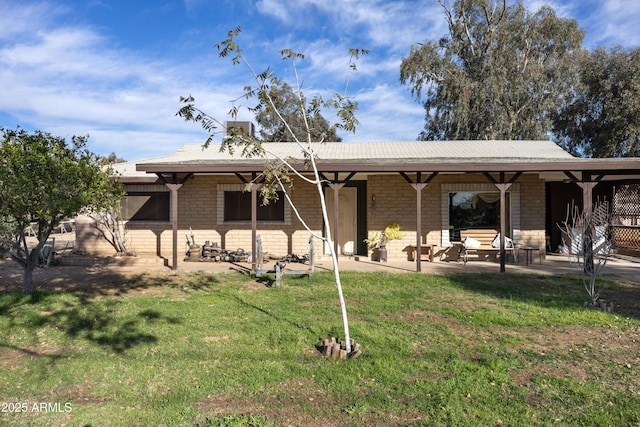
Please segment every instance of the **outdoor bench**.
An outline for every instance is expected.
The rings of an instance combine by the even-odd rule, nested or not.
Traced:
[[[420,245],[421,257],[421,261],[428,259],[430,262],[434,262],[434,257],[436,250],[437,245],[433,244],[429,245]],[[411,245],[406,248],[408,257],[408,261],[413,261],[416,259],[417,247],[416,245]]]
[[[461,254],[464,264],[466,265],[469,253],[476,253],[480,259],[482,253],[489,253],[494,256],[500,252],[500,247],[494,247],[492,244],[498,235],[498,231],[493,229],[467,229],[460,232],[462,242],[461,249]],[[514,261],[517,261],[515,249],[512,244],[510,247],[505,247],[505,251],[512,254]],[[478,247],[470,247],[468,239],[470,238],[481,243]]]

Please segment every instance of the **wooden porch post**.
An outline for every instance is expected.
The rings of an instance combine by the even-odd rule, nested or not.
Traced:
[[[176,271],[177,267],[177,243],[178,221],[178,191],[182,186],[184,184],[166,183],[165,184],[169,189],[171,193],[172,231],[172,262],[171,269]]]
[[[583,190],[583,211],[586,218],[590,218],[593,211],[593,190],[597,183],[591,181],[591,177],[589,174],[583,173],[583,182],[575,182]],[[591,227],[587,226],[585,228],[585,235],[582,241],[584,257],[584,271],[593,271],[593,239]]]
[[[496,186],[500,192],[500,272],[505,272],[506,268],[505,266],[506,262],[505,237],[506,233],[506,194],[507,190],[511,187],[512,183],[497,183]],[[503,180],[503,173],[501,173],[501,180]]]
[[[512,185],[522,174],[522,172],[518,172],[511,177],[508,182],[505,182],[505,172],[500,172],[499,177],[499,183],[491,174],[484,172],[484,176],[496,186],[500,192],[500,272],[506,272],[506,253],[505,246],[506,224],[506,192]]]
[[[422,214],[422,197],[421,199],[422,190],[437,176],[437,172],[432,173],[428,178],[422,181],[421,172],[416,172],[416,180],[415,184],[406,173],[402,172],[400,174],[412,187],[416,192],[416,270],[417,272],[421,272],[421,257],[422,235],[422,224],[421,220]]]
[[[334,249],[337,257],[338,253],[338,232],[339,210],[339,191],[344,187],[345,183],[338,183],[334,182],[327,185],[333,190],[334,209],[333,216],[333,231]]]
[[[257,216],[258,196],[258,192],[261,188],[261,184],[254,183],[251,187],[251,226],[252,230],[251,237],[252,235],[251,266],[252,272],[255,272],[257,269],[257,246],[256,242],[257,236]]]
[[[428,185],[425,183],[410,184],[416,192],[416,271],[421,273],[421,256],[422,236],[421,232],[422,200],[421,196],[422,194],[422,190]]]

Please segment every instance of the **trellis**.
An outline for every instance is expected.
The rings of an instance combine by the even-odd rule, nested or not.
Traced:
[[[626,253],[631,255],[640,256],[640,184],[625,184],[615,188],[613,199],[612,214],[612,224],[614,245],[620,253]]]

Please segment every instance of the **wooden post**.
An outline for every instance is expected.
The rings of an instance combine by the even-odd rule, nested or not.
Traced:
[[[258,192],[261,188],[261,184],[254,183],[251,187],[251,211],[252,243],[252,257],[251,255],[252,264],[251,268],[254,273],[256,272],[257,268],[256,260],[257,256],[256,244],[257,232],[257,220]]]
[[[583,213],[585,218],[590,220],[593,212],[593,198],[592,193],[594,188],[597,184],[597,182],[590,182],[590,175],[584,173],[583,178],[584,182],[579,182],[575,183],[583,190]],[[584,271],[593,271],[593,239],[591,226],[587,224],[585,227],[585,234],[582,240],[582,247],[584,259]]]
[[[423,182],[421,172],[416,172],[416,182],[414,183],[410,177],[405,172],[400,172],[400,174],[416,191],[416,271],[421,273],[421,245],[422,241],[421,230],[422,203],[421,198],[421,192],[438,174],[438,172],[434,172],[426,179]]]
[[[416,192],[416,271],[421,273],[421,248],[422,244],[421,227],[422,203],[421,198],[422,190],[428,185],[425,183],[410,184]]]
[[[171,269],[176,271],[177,267],[177,248],[178,216],[178,191],[182,186],[182,184],[176,184],[164,183],[169,189],[171,193],[171,201],[172,223],[172,240],[173,238],[172,247],[172,264]]]
[[[339,211],[339,190],[343,188],[345,184],[343,183],[331,183],[327,185],[333,190],[334,209],[333,216],[333,228],[334,249],[337,257],[338,253],[338,233]]]
[[[505,244],[506,222],[506,194],[507,190],[511,187],[512,183],[496,183],[495,186],[499,189],[500,193],[500,272],[505,272],[506,268],[505,266],[506,256]],[[501,173],[501,180],[503,180],[503,173]]]

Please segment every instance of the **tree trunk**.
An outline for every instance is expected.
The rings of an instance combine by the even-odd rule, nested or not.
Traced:
[[[32,249],[29,255],[26,259],[23,265],[23,294],[31,294],[35,289],[35,285],[33,279],[33,273],[35,269],[38,264],[41,250],[40,243],[34,248]]]
[[[23,294],[32,294],[35,289],[33,278],[33,272],[35,268],[35,264],[31,264],[24,267],[23,274]]]

